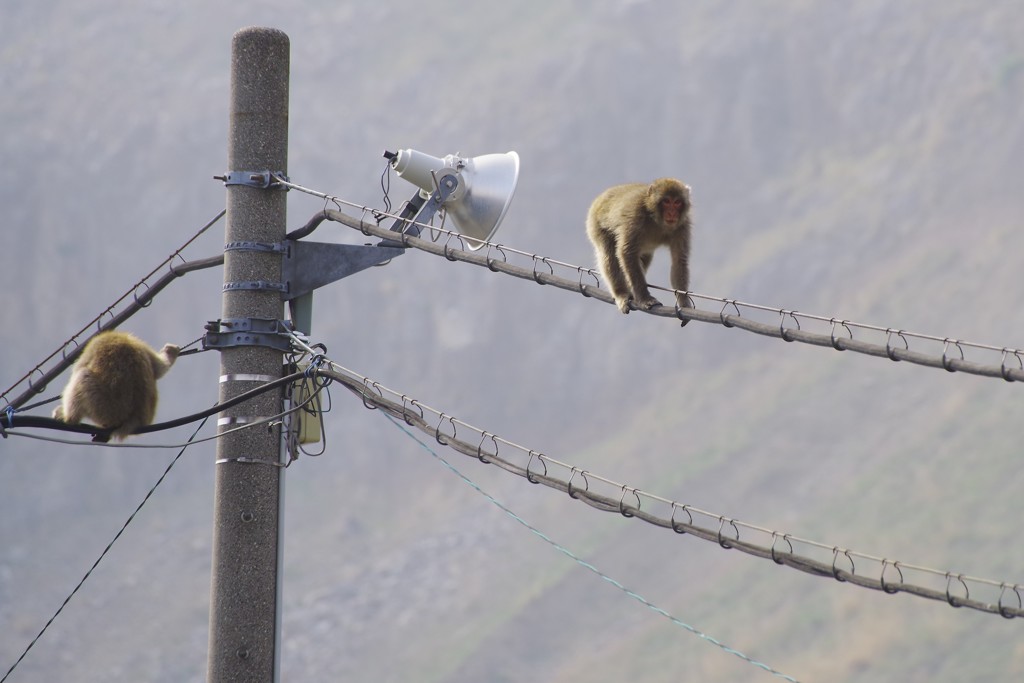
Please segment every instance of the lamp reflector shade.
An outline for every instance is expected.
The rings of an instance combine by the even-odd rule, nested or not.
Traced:
[[[442,159],[414,150],[400,150],[390,162],[398,175],[428,193],[433,193],[436,188],[432,172],[439,178],[444,173],[456,173],[459,178],[459,187],[442,205],[452,220],[458,232],[467,238],[466,247],[471,250],[479,249],[494,234],[509,207],[517,185],[520,165],[518,154],[513,151],[467,158],[449,155]]]

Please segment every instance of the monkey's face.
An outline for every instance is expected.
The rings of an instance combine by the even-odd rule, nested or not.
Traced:
[[[662,221],[667,226],[675,227],[681,223],[686,207],[686,202],[680,195],[671,194],[663,197],[659,205]]]

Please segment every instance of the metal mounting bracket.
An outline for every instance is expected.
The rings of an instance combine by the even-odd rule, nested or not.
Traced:
[[[219,176],[214,176],[214,179],[222,181],[225,186],[240,185],[264,189],[277,189],[287,191],[287,187],[276,182],[275,175],[287,181],[290,179],[282,172],[278,171],[262,170],[264,171],[231,171]]]
[[[289,246],[282,265],[282,276],[286,284],[286,289],[282,291],[282,300],[290,301],[323,286],[368,268],[382,264],[405,252],[405,248],[397,246],[373,246],[298,241],[287,240]]]
[[[399,216],[392,224],[391,231],[417,237],[421,234],[421,228],[416,223],[424,224],[430,222],[435,214],[441,209],[444,203],[460,189],[460,180],[458,174],[445,174],[438,179],[437,175],[432,173],[435,184],[435,190],[428,197],[424,193],[418,192],[407,202]],[[395,243],[387,239],[379,244],[383,245],[391,245]]]
[[[238,291],[242,290],[263,291],[280,291],[284,297],[288,291],[288,283],[281,283],[258,280],[256,281],[235,281],[224,283],[221,291]]]
[[[315,242],[287,239],[282,271],[285,287],[282,291],[282,301],[294,301],[323,286],[368,268],[383,264],[405,252],[406,248],[397,236],[395,240],[386,239],[375,245],[357,245]],[[421,230],[415,222],[425,223],[429,221],[447,199],[460,188],[458,175],[446,174],[435,178],[435,191],[428,197],[417,193],[406,205],[391,227],[391,231],[418,236]]]
[[[288,322],[276,319],[254,318],[230,318],[207,322],[207,331],[203,339],[203,349],[219,349],[242,346],[260,346],[272,348],[282,351],[288,351],[291,347],[291,339]]]
[[[286,253],[289,245],[285,242],[279,242],[275,243],[269,242],[245,241],[235,241],[226,243],[223,251],[245,251],[275,253]]]

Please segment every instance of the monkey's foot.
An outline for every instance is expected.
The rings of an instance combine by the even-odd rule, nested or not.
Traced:
[[[661,302],[650,295],[646,297],[642,298],[638,301],[636,303],[637,308],[644,310],[649,310],[655,306],[660,306]]]
[[[615,302],[617,306],[621,313],[627,314],[631,311],[630,307],[631,297],[621,297],[615,296]]]

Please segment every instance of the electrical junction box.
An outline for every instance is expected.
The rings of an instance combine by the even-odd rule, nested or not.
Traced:
[[[305,376],[293,385],[292,398],[293,405],[297,406],[308,401],[309,402],[295,413],[298,421],[299,444],[316,443],[320,442],[322,430],[320,409],[321,403],[319,395],[314,397],[317,387],[313,379]],[[298,365],[298,369],[303,371],[308,368],[308,364]]]

